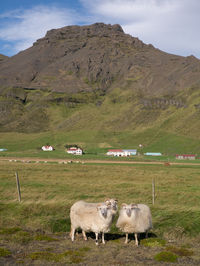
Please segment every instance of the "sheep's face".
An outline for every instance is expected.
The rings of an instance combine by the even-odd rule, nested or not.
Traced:
[[[111,208],[115,211],[117,211],[118,207],[117,204],[118,200],[116,199],[106,199],[105,201],[106,205],[111,205]]]
[[[99,205],[98,204],[97,209],[100,215],[104,217],[106,220],[108,213],[108,212],[111,208],[111,205]]]
[[[130,205],[123,203],[122,205],[122,209],[126,214],[128,217],[131,217],[132,213],[137,207],[137,205],[135,204],[130,204]]]

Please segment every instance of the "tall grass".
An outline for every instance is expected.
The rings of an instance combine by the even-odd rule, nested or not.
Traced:
[[[199,227],[200,215],[198,203],[200,199],[200,166],[188,166],[186,167],[174,166],[167,167],[163,165],[121,165],[112,164],[108,165],[86,164],[70,164],[66,165],[50,164],[28,164],[5,162],[0,162],[0,192],[1,196],[0,209],[1,214],[0,223],[0,227],[14,227],[18,226],[32,228],[33,230],[40,229],[55,232],[60,232],[69,231],[70,226],[69,215],[70,206],[76,201],[82,199],[92,202],[98,202],[103,200],[108,197],[113,197],[119,199],[119,205],[124,202],[129,203],[134,203],[141,202],[148,204],[152,209],[154,228],[153,230],[155,234],[162,235],[168,232],[174,232],[174,234],[183,234],[191,236],[197,236],[200,232],[200,225]],[[15,179],[15,171],[18,171],[21,186],[22,202],[18,203]],[[152,177],[156,180],[156,202],[152,207],[151,188]],[[114,225],[112,230],[116,231]]]

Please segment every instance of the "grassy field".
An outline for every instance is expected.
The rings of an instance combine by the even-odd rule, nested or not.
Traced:
[[[0,133],[0,148],[7,148],[6,152],[0,152],[0,157],[22,157],[55,158],[59,158],[63,159],[72,157],[65,152],[65,144],[76,144],[83,148],[85,153],[82,159],[110,159],[104,155],[109,149],[114,148],[137,149],[141,155],[146,152],[160,152],[164,155],[161,157],[154,157],[152,158],[147,156],[133,157],[132,160],[164,160],[175,161],[175,154],[195,154],[200,158],[200,147],[199,140],[197,139],[164,132],[157,129],[153,129],[135,133],[127,131],[123,132],[113,132],[93,131],[81,130],[83,131],[50,132],[36,133],[32,134],[16,133]],[[51,145],[56,149],[52,152],[42,152],[41,147],[47,144]],[[143,148],[139,149],[139,144],[143,144]]]
[[[73,263],[78,264],[88,259],[88,265],[101,265],[94,257],[100,258],[102,252],[106,253],[103,262],[110,261],[110,263],[128,265],[135,263],[139,265],[158,265],[154,257],[159,252],[177,251],[176,249],[186,248],[190,255],[184,256],[178,256],[176,263],[182,265],[189,263],[200,263],[200,257],[198,252],[200,236],[200,209],[198,203],[200,199],[200,166],[187,166],[143,165],[101,164],[74,163],[70,164],[46,163],[33,163],[25,164],[18,162],[0,162],[0,213],[0,246],[4,255],[0,256],[0,262],[12,265],[20,261],[24,263],[30,263],[36,260],[41,265],[58,263]],[[152,211],[154,229],[151,233],[154,243],[150,237],[148,249],[142,241],[140,247],[135,249],[133,240],[129,243],[127,248],[123,245],[124,237],[113,225],[110,234],[108,234],[106,248],[101,246],[96,250],[92,234],[86,245],[79,235],[72,246],[68,234],[65,239],[66,232],[70,231],[69,209],[74,202],[81,199],[91,202],[103,201],[107,197],[118,198],[119,206],[123,203],[145,203],[149,205]],[[16,170],[19,175],[21,187],[22,201],[18,203],[15,175]],[[155,177],[156,187],[156,204],[152,207],[152,181]],[[128,250],[135,254],[136,258],[128,256]],[[159,244],[161,239],[166,242],[163,246]],[[117,260],[115,254],[119,253],[119,247],[121,251]],[[143,256],[143,260],[137,260],[138,256]],[[73,261],[76,256],[81,261]],[[19,248],[20,256],[16,255]]]

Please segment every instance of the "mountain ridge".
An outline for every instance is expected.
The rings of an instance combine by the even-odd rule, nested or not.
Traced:
[[[200,96],[199,92],[200,84],[200,60],[192,56],[184,57],[166,53],[149,45],[145,44],[137,38],[124,33],[120,25],[108,25],[101,23],[96,23],[88,26],[69,26],[48,31],[44,37],[36,41],[33,46],[10,58],[0,61],[0,132],[18,132],[69,131],[88,129],[104,132],[108,131],[112,132],[123,131],[142,132],[150,129],[163,130],[174,134],[187,135],[199,139],[198,129],[200,129],[199,116]]]

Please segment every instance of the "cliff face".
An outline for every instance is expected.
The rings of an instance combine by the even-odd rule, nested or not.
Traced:
[[[148,120],[154,122],[158,119],[162,111],[172,107],[181,108],[187,108],[189,102],[188,97],[199,90],[200,84],[200,61],[193,56],[183,57],[165,53],[155,48],[151,45],[147,45],[138,39],[124,33],[120,25],[106,25],[102,23],[98,23],[88,26],[70,26],[59,29],[48,31],[45,37],[38,40],[28,49],[10,58],[0,57],[0,120],[1,130],[36,131],[48,130],[51,126],[49,121],[53,119],[62,124],[61,128],[66,128],[74,121],[81,121],[81,117],[74,119],[77,106],[93,104],[95,113],[98,107],[98,115],[102,115],[101,110],[106,103],[110,109],[117,104],[121,106],[118,114],[119,119],[107,116],[107,121],[101,127],[114,124],[121,128],[124,121],[133,128],[140,123],[147,124],[145,110],[158,110]],[[137,117],[131,116],[130,118],[123,114],[123,108],[132,104],[131,108],[134,112],[134,116],[137,112]],[[55,118],[55,103],[58,109],[64,105],[67,115],[63,119],[63,113]],[[84,126],[84,119],[80,126]],[[47,125],[42,126],[45,120]],[[196,107],[200,102],[195,102]]]
[[[1,87],[13,87],[49,89],[53,91],[62,92],[75,92],[96,89],[106,90],[112,86],[114,82],[119,82],[123,84],[124,79],[137,80],[137,88],[147,93],[153,94],[166,93],[179,90],[190,85],[199,82],[200,62],[193,57],[189,57],[185,58],[167,54],[156,49],[150,45],[146,45],[141,41],[124,33],[122,29],[119,25],[107,25],[99,23],[89,26],[70,26],[55,30],[48,31],[45,37],[36,41],[32,47],[14,56],[0,65],[0,81]],[[130,89],[134,88],[134,84],[130,84]]]

